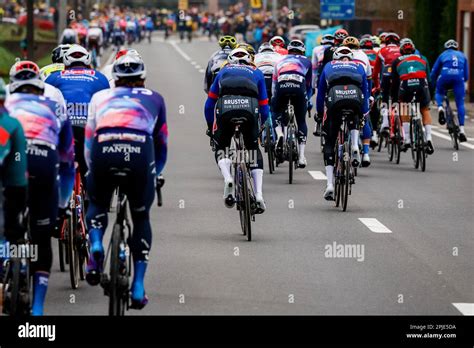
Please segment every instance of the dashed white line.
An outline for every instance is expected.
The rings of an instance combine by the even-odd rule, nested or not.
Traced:
[[[474,315],[474,303],[453,303],[454,306],[464,315],[470,315],[470,316]]]
[[[175,41],[169,41],[169,44],[173,46],[175,49],[185,60],[190,61],[191,61],[191,58],[179,47]]]
[[[195,61],[191,61],[191,64],[194,66],[198,65],[197,64]]]
[[[373,232],[376,233],[391,233],[393,232],[375,218],[359,218],[360,221]]]
[[[326,180],[327,178],[325,174],[323,172],[319,171],[308,171],[308,173],[312,176],[314,180]]]
[[[199,71],[200,73],[204,73],[206,71],[203,69],[199,69]]]
[[[201,66],[199,65],[194,66],[197,68],[195,69],[201,69]]]

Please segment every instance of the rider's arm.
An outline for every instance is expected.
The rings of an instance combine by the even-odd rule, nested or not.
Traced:
[[[326,74],[327,69],[325,68],[319,77],[318,90],[316,101],[316,109],[318,114],[322,115],[324,112],[324,104],[326,92],[327,85],[326,80]]]
[[[259,105],[259,109],[261,117],[261,123],[262,125],[267,121],[269,114],[268,96],[267,93],[265,79],[263,74],[260,70],[256,70],[257,73],[259,77],[258,81]]]
[[[392,79],[390,93],[392,100],[392,101],[397,102],[398,100],[398,96],[400,83],[400,79],[397,67],[397,65],[400,61],[397,57],[392,64]]]
[[[26,172],[27,168],[26,147],[26,141],[23,129],[17,118],[10,118],[9,119],[13,125],[13,130],[11,133],[11,150],[9,156],[3,166],[3,178],[9,180],[4,182],[4,186],[27,186],[27,179]]]
[[[442,58],[441,60],[442,55],[440,55],[435,62],[435,63],[431,72],[430,79],[434,85],[435,85],[439,74],[442,67]]]
[[[74,145],[72,127],[69,118],[64,114],[65,119],[60,130],[58,148],[60,165],[59,170],[60,181],[59,182],[60,186],[59,205],[60,208],[66,208],[73,188],[75,171],[74,170]]]
[[[92,97],[92,98],[89,104],[87,121],[85,129],[84,154],[85,161],[89,170],[91,167],[91,151],[96,129],[97,124],[96,123],[96,103],[97,95]]]
[[[166,107],[163,99],[162,98],[160,105],[157,121],[153,132],[154,146],[155,153],[156,175],[158,176],[163,171],[167,158],[167,148],[168,130],[166,120]]]
[[[379,88],[380,88],[380,83],[379,79],[381,70],[382,60],[380,54],[381,53],[377,54],[375,63],[374,68],[372,74],[372,76],[374,87]]]
[[[313,76],[312,69],[310,64],[308,61],[308,67],[307,72],[305,77],[306,83],[306,89],[308,100],[311,100],[311,98],[313,94],[313,81],[312,83]]]
[[[205,118],[209,129],[212,129],[212,126],[214,122],[214,112],[215,106],[217,102],[219,93],[219,83],[222,70],[220,71],[216,77],[208,93],[208,97],[205,104]]]

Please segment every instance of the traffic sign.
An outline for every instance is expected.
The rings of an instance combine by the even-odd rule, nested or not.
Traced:
[[[353,19],[355,16],[355,0],[321,0],[320,3],[321,4],[320,11],[320,19]]]

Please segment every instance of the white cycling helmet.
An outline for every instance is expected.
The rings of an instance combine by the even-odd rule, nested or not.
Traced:
[[[269,52],[275,52],[275,50],[273,46],[270,43],[266,42],[261,44],[258,50],[258,53]]]
[[[248,51],[242,48],[237,48],[233,50],[232,50],[229,55],[227,59],[230,64],[244,64],[248,65],[252,63],[252,58]]]
[[[451,39],[447,41],[446,41],[444,45],[445,49],[450,49],[450,48],[454,49],[458,49],[459,45],[458,44],[455,40]]]
[[[74,44],[65,52],[63,59],[63,61],[66,67],[68,67],[75,63],[81,63],[87,66],[91,65],[91,56],[87,49],[80,45]]]
[[[299,53],[300,54],[305,54],[306,48],[304,44],[301,40],[293,40],[288,44],[287,49],[290,54],[291,51],[295,52],[295,51]]]
[[[9,88],[9,92],[12,93],[16,92],[20,87],[27,85],[34,86],[40,89],[44,89],[44,83],[40,77],[40,70],[37,64],[31,61],[17,61],[11,68],[9,73],[10,81]]]
[[[140,56],[132,54],[126,54],[115,61],[112,68],[112,75],[115,81],[121,78],[136,77],[140,79],[145,80],[146,76],[146,72],[144,63]]]
[[[353,51],[349,48],[345,46],[341,46],[336,49],[333,55],[333,60],[341,60],[345,58],[348,58],[349,60],[353,60],[354,56]]]

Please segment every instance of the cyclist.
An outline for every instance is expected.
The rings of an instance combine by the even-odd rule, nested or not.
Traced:
[[[460,142],[467,141],[464,128],[465,114],[464,98],[467,88],[467,84],[469,72],[467,58],[462,52],[458,50],[459,44],[454,40],[447,40],[444,45],[445,50],[437,59],[433,67],[431,74],[431,79],[436,85],[436,92],[435,96],[438,107],[439,118],[439,122],[442,126],[446,123],[445,116],[445,111],[443,107],[443,99],[447,93],[447,90],[452,88],[454,93],[458,114],[460,132],[459,137]]]
[[[64,69],[64,65],[63,60],[64,53],[72,46],[69,44],[62,44],[53,49],[51,57],[52,62],[53,63],[48,65],[41,68],[40,73],[42,80],[44,81],[52,72],[65,70]]]
[[[79,43],[79,39],[78,32],[72,27],[75,26],[75,23],[71,23],[69,26],[64,29],[61,36],[59,40],[59,44],[77,44]]]
[[[56,102],[43,95],[44,83],[40,78],[38,65],[30,61],[21,61],[14,64],[10,71],[10,94],[5,103],[6,108],[11,116],[19,120],[23,128],[28,144],[27,150],[28,180],[28,199],[30,230],[32,243],[38,245],[38,259],[32,263],[33,285],[33,294],[32,315],[42,315],[44,303],[52,261],[51,236],[53,232],[59,208],[66,209],[72,190],[74,178],[74,151],[71,124],[62,106]]]
[[[317,112],[323,119],[325,102],[326,99],[327,111],[323,124],[323,128],[325,133],[324,156],[324,160],[326,169],[327,185],[324,195],[325,200],[334,200],[334,188],[333,179],[335,150],[335,146],[339,129],[342,122],[340,115],[340,109],[352,109],[354,112],[348,123],[352,142],[351,146],[352,158],[352,166],[357,167],[360,162],[360,156],[358,143],[359,135],[359,121],[362,116],[367,114],[369,110],[369,99],[370,93],[368,87],[367,77],[363,66],[353,61],[354,56],[352,50],[343,46],[336,49],[334,53],[334,60],[325,67],[319,80],[317,100]]]
[[[354,61],[362,65],[365,69],[368,82],[368,88],[370,92],[372,89],[372,70],[369,58],[361,48],[360,50],[360,44],[358,39],[354,37],[350,36],[343,40],[342,46],[345,46],[351,49],[353,53],[353,61]],[[362,167],[366,167],[370,166],[370,158],[369,154],[370,150],[370,142],[372,135],[372,129],[367,114],[366,117],[363,128],[362,133],[363,152],[362,163]],[[371,103],[373,101],[373,97],[371,95],[370,99]]]
[[[121,189],[127,194],[134,228],[130,245],[134,263],[134,277],[131,290],[132,309],[142,309],[148,302],[144,287],[144,279],[148,262],[152,239],[149,211],[154,199],[155,178],[163,170],[167,155],[167,135],[166,112],[164,100],[160,94],[145,87],[146,72],[144,63],[139,56],[128,54],[121,57],[114,63],[113,72],[116,88],[103,90],[95,94],[91,101],[86,130],[85,156],[90,173],[87,182],[88,193],[90,197],[90,205],[86,216],[90,242],[90,257],[87,267],[86,279],[89,284],[96,285],[100,282],[100,276],[103,270],[104,251],[102,240],[108,223],[107,214],[113,192],[118,185],[116,178],[110,170],[124,171],[128,173]]]
[[[431,127],[432,121],[429,109],[430,97],[428,77],[429,77],[429,71],[427,61],[415,53],[416,49],[414,43],[409,39],[404,39],[400,47],[401,56],[395,59],[392,64],[392,72],[391,95],[393,101],[399,101],[403,103],[411,103],[414,95],[416,92],[416,102],[420,104],[420,109],[425,132],[425,136],[427,143],[426,154],[431,154],[435,151],[432,142]],[[410,145],[410,116],[407,112],[406,104],[399,108],[401,122],[403,126],[404,140],[402,151],[406,152]]]
[[[279,53],[281,55],[286,55],[288,54],[288,50],[285,48],[286,44],[284,39],[280,36],[273,36],[269,41],[270,44],[275,48],[275,52]]]
[[[229,54],[236,46],[237,42],[234,36],[227,35],[220,37],[219,41],[219,45],[221,49],[215,52],[211,57],[208,63],[205,74],[204,83],[204,90],[206,94],[209,92],[209,89],[213,82],[217,74],[227,60]]]
[[[92,63],[95,64],[95,67],[100,67],[100,62],[101,50],[103,42],[103,32],[96,21],[91,21],[90,25],[87,31],[86,42],[87,49],[91,52],[92,56]],[[95,50],[95,55],[94,53]]]
[[[116,54],[114,58],[114,62],[105,66],[102,70],[102,72],[106,77],[108,80],[111,88],[115,87],[115,82],[112,74],[114,63],[121,57],[127,54],[134,54],[140,57],[141,57],[137,50],[130,48],[126,48],[119,50]]]
[[[373,43],[373,48],[376,53],[378,53],[381,47],[381,41],[379,37],[374,35],[375,36],[371,36],[371,39]]]
[[[317,88],[317,80],[319,67],[323,60],[324,56],[324,52],[329,48],[334,46],[334,36],[330,34],[325,34],[321,39],[319,46],[314,47],[312,54],[312,59],[313,79],[314,87]]]
[[[87,119],[88,104],[92,98],[93,94],[103,89],[109,88],[109,84],[106,77],[98,71],[90,69],[91,57],[90,53],[83,47],[79,45],[73,45],[64,55],[65,70],[61,72],[55,72],[48,76],[45,82],[58,88],[62,93],[66,101],[67,110],[68,116],[72,123],[75,142],[76,160],[79,164],[81,176],[84,183],[86,168],[83,151],[84,143],[84,129]]]
[[[327,63],[333,60],[333,55],[336,49],[341,46],[345,38],[349,36],[348,32],[344,29],[339,29],[335,32],[334,37],[334,45],[325,50],[324,53],[323,59],[320,65],[319,64],[317,85],[319,85],[319,77],[321,74],[324,68]]]
[[[215,157],[225,181],[224,192],[224,203],[229,209],[234,205],[233,188],[234,183],[231,174],[231,168],[232,160],[222,153],[228,153],[234,130],[229,121],[236,114],[240,117],[245,117],[249,120],[242,128],[246,150],[256,152],[257,163],[250,163],[251,174],[254,184],[257,209],[255,213],[260,214],[264,212],[266,208],[262,193],[263,179],[263,159],[258,142],[259,134],[258,117],[255,113],[257,105],[260,113],[260,125],[266,124],[269,114],[268,101],[263,73],[253,65],[251,56],[244,48],[236,48],[230,53],[228,58],[229,64],[225,65],[218,74],[211,87],[205,105],[205,114],[208,130],[208,134],[212,134],[216,145]],[[238,108],[233,107],[233,102],[226,99],[244,100],[243,104]],[[217,103],[219,114],[214,115],[214,111]],[[229,104],[223,103],[224,98]]]
[[[267,92],[267,96],[270,101],[271,99],[272,79],[274,67],[277,62],[281,59],[281,55],[276,52],[274,48],[270,43],[266,42],[259,47],[258,52],[255,56],[254,62],[257,68],[264,74]]]
[[[305,46],[303,42],[299,40],[292,40],[288,46],[288,55],[279,61],[275,66],[273,77],[272,94],[272,111],[275,115],[275,121],[276,125],[275,130],[277,137],[276,152],[278,160],[282,162],[284,136],[283,127],[286,127],[288,121],[283,115],[287,107],[290,97],[294,107],[295,115],[298,131],[299,155],[298,166],[304,169],[307,163],[304,153],[307,135],[306,114],[307,110],[311,108],[311,97],[313,93],[312,82],[312,69],[311,62],[305,55]]]
[[[6,96],[6,85],[0,77],[0,194],[2,197],[1,206],[2,224],[0,227],[0,247],[6,243],[16,243],[21,237],[24,228],[20,224],[20,215],[26,210],[27,188],[26,141],[23,129],[21,125],[17,119],[10,116],[4,107],[4,103]],[[3,279],[3,258],[0,254],[0,284]]]
[[[381,48],[377,56],[373,73],[374,85],[377,90],[381,89],[382,101],[385,105],[381,110],[382,116],[382,123],[381,127],[383,135],[388,135],[389,131],[389,119],[388,117],[389,111],[387,107],[390,97],[390,84],[392,72],[392,62],[401,55],[399,47],[400,38],[398,34],[392,32],[390,33],[383,33],[385,46]]]
[[[119,50],[121,46],[125,43],[125,32],[120,27],[116,22],[111,33],[111,38],[112,42],[116,49],[117,50]]]

